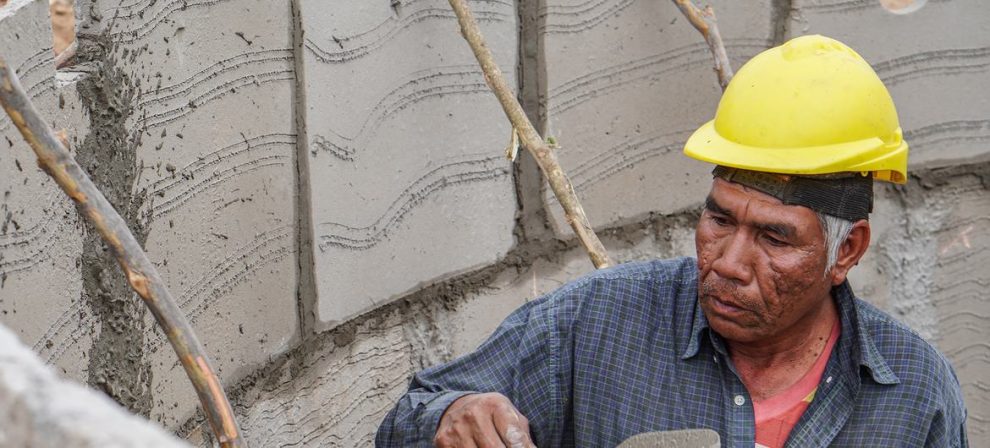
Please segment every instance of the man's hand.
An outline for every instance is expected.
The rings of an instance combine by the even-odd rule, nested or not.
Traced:
[[[433,442],[438,448],[459,447],[472,447],[485,448],[490,447],[523,448],[536,447],[530,439],[528,421],[504,395],[498,393],[469,394],[456,400],[447,408],[441,419]]]

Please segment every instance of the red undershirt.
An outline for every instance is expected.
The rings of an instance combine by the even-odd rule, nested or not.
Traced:
[[[753,404],[755,417],[756,431],[755,437],[756,447],[776,448],[784,446],[789,434],[813,399],[831,352],[839,336],[840,326],[837,319],[824,349],[811,369],[797,382],[782,392],[772,397],[759,401],[754,400]]]

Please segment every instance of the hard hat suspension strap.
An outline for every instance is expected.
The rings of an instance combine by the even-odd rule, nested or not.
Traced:
[[[873,181],[871,176],[864,176],[859,173],[841,173],[818,175],[795,175],[760,172],[722,166],[716,166],[712,174],[718,178],[750,187],[777,198],[787,205],[801,205],[816,211],[847,220],[854,221],[868,218],[873,206]]]

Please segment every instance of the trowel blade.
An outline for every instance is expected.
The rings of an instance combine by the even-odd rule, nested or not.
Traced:
[[[664,431],[642,433],[631,437],[620,444],[617,448],[710,448],[721,448],[719,433],[709,429],[690,429],[688,430]]]

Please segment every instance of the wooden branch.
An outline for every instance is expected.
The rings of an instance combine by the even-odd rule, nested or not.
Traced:
[[[62,52],[56,55],[55,60],[56,68],[63,68],[71,64],[75,57],[78,49],[78,40],[73,40]]]
[[[734,74],[717,26],[717,21],[713,8],[709,5],[702,11],[694,5],[692,0],[672,0],[690,22],[702,35],[708,45],[714,60],[714,69],[718,76],[719,84],[724,92]]]
[[[167,336],[197,393],[208,421],[222,447],[240,447],[245,446],[228,400],[205,352],[192,328],[168,291],[156,270],[122,218],[77,163],[55,133],[40,116],[21,86],[15,74],[4,59],[0,56],[0,103],[37,156],[39,165],[77,204],[80,211],[93,225],[111,249],[132,287],[144,301]]]
[[[562,207],[567,221],[588,253],[591,260],[596,268],[603,268],[613,265],[604,247],[592,228],[570,181],[560,166],[555,153],[534,128],[494,60],[493,56],[484,41],[476,21],[464,0],[448,0],[458,17],[462,35],[468,42],[482,69],[487,83],[500,102],[505,113],[513,127],[513,132],[517,132],[521,145],[533,155]]]

